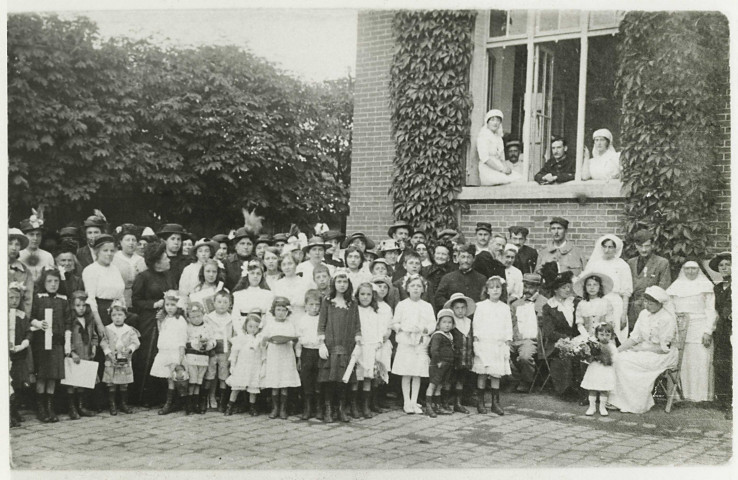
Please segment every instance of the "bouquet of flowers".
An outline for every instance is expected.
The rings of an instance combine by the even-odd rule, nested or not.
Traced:
[[[557,350],[559,358],[566,359],[572,359],[578,361],[584,361],[588,362],[591,356],[591,348],[588,342],[578,342],[568,338],[562,338],[557,341],[554,348]]]

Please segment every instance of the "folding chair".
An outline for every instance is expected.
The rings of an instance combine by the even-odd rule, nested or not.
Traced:
[[[535,364],[536,364],[534,376],[530,386],[529,393],[532,393],[535,385],[536,380],[540,374],[543,378],[541,371],[545,366],[545,377],[538,392],[542,392],[546,384],[550,378],[550,366],[547,358],[545,354],[544,343],[544,337],[541,329],[538,327],[537,342],[537,352]]]
[[[657,378],[654,390],[655,394],[659,389],[663,391],[667,400],[665,408],[665,412],[670,413],[674,402],[677,397],[683,398],[683,394],[680,376],[680,371],[682,364],[684,347],[686,339],[686,331],[688,322],[688,318],[681,318],[677,317],[677,329],[674,341],[672,342],[672,346],[676,346],[678,353],[678,358],[677,365],[673,368],[667,369]]]

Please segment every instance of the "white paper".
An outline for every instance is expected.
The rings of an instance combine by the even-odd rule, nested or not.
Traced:
[[[61,384],[71,386],[91,389],[95,387],[95,381],[97,377],[98,366],[98,362],[84,360],[80,360],[80,364],[75,364],[71,357],[65,357],[65,378],[60,381]]]
[[[343,377],[342,378],[343,383],[348,383],[357,362],[358,357],[361,355],[361,347],[357,345],[354,349],[352,353],[351,358]]]
[[[8,338],[11,346],[15,346],[15,340],[16,318],[16,308],[11,308],[9,312],[9,331]]]
[[[45,311],[45,319],[48,323],[48,327],[45,331],[45,350],[52,350],[52,338],[53,332],[52,334],[53,318],[53,309],[47,308]]]

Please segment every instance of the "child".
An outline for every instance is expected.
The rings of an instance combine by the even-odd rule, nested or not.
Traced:
[[[262,330],[262,345],[266,347],[265,360],[265,373],[263,381],[263,388],[272,388],[272,410],[268,418],[273,419],[278,416],[282,419],[288,419],[287,409],[288,387],[297,387],[301,385],[296,365],[296,358],[293,346],[297,339],[297,333],[293,323],[286,320],[291,313],[290,302],[286,297],[275,297],[270,311],[273,317],[273,321],[268,322]]]
[[[333,408],[334,395],[338,393],[338,419],[343,422],[350,422],[345,410],[345,389],[342,379],[346,371],[352,353],[356,345],[361,343],[361,330],[357,305],[352,296],[353,289],[349,277],[349,272],[345,269],[337,269],[331,283],[331,294],[322,300],[318,328],[319,354],[320,358],[318,378],[323,392],[325,409],[324,422],[333,423]],[[356,381],[354,372],[349,380]]]
[[[581,388],[589,390],[589,407],[584,415],[591,416],[596,412],[597,397],[599,393],[599,412],[601,416],[609,416],[606,407],[609,392],[615,388],[615,371],[613,365],[613,357],[616,353],[616,350],[613,339],[614,335],[614,330],[611,324],[607,323],[601,323],[595,327],[594,331],[600,351],[594,357],[587,369],[581,384]]]
[[[106,337],[101,342],[101,347],[105,355],[105,367],[103,375],[103,381],[108,388],[110,415],[117,415],[117,410],[115,398],[116,390],[120,390],[120,410],[124,413],[133,413],[127,404],[127,385],[133,382],[133,373],[131,360],[133,353],[140,347],[139,332],[134,328],[125,324],[127,313],[126,307],[121,300],[114,300],[108,311],[113,322],[105,327]]]
[[[387,263],[385,259],[380,258],[370,264],[370,271],[374,278],[381,277],[385,277],[390,278],[391,274],[389,271]],[[387,292],[383,297],[386,304],[393,310],[400,301],[399,289],[392,284],[391,279],[390,281]]]
[[[10,414],[11,426],[19,426],[24,420],[18,410],[17,394],[30,385],[30,373],[28,368],[27,357],[32,335],[28,318],[22,308],[21,303],[26,286],[19,282],[10,282],[8,287],[9,327],[9,341],[11,366],[10,371],[11,385],[14,392],[10,398]]]
[[[434,419],[438,414],[448,415],[453,413],[441,403],[441,392],[443,385],[448,383],[454,366],[454,358],[453,337],[450,332],[454,326],[454,312],[445,308],[438,312],[436,329],[431,336],[429,347],[430,360],[429,373],[429,384],[426,394],[426,414]]]
[[[611,303],[603,297],[609,293],[612,289],[613,283],[610,277],[604,274],[590,274],[586,273],[581,275],[579,280],[575,283],[574,288],[575,293],[584,299],[578,303],[576,310],[576,320],[577,328],[580,334],[577,338],[582,341],[586,341],[589,338],[594,338],[594,330],[596,326],[603,322],[610,323],[614,329],[613,316],[613,308]]]
[[[461,293],[454,293],[444,307],[444,309],[451,309],[454,315],[454,326],[452,332],[455,357],[451,380],[445,390],[450,391],[451,384],[454,383],[454,412],[468,414],[469,412],[461,403],[465,383],[469,379],[474,360],[473,344],[474,340],[472,322],[468,315],[473,315],[476,309],[476,305],[473,300]]]
[[[187,323],[181,314],[178,304],[181,295],[175,289],[164,292],[164,318],[157,320],[159,334],[157,342],[158,352],[152,364],[150,375],[153,377],[167,379],[168,387],[165,405],[158,411],[158,415],[166,415],[173,411],[173,401],[175,390],[175,381],[172,375],[176,366],[183,365],[187,340]],[[186,392],[180,390],[180,396],[186,396]],[[186,405],[187,398],[183,399]]]
[[[230,355],[230,375],[225,382],[232,388],[229,401],[224,413],[228,416],[233,415],[235,408],[235,404],[241,391],[249,392],[249,410],[251,416],[257,416],[256,402],[257,396],[260,392],[261,379],[263,375],[264,359],[264,352],[261,344],[262,336],[258,335],[261,321],[260,316],[253,314],[249,314],[243,324],[243,335],[232,336],[232,347]]]
[[[71,330],[67,334],[71,343],[71,357],[75,363],[79,364],[81,360],[93,361],[99,344],[98,335],[93,316],[89,306],[86,302],[88,297],[86,293],[80,290],[72,292],[72,320]],[[69,419],[76,420],[81,416],[90,417],[95,415],[95,413],[83,407],[82,395],[86,397],[93,391],[85,392],[85,389],[67,386],[69,405]]]
[[[358,285],[362,283],[371,281],[371,275],[368,271],[368,266],[366,265],[364,252],[355,246],[349,246],[344,252],[344,257],[347,269],[348,269],[348,277],[352,285]]]
[[[212,354],[209,358],[209,363],[203,386],[208,395],[207,405],[211,408],[218,408],[223,413],[226,407],[226,380],[229,375],[228,346],[231,338],[234,334],[232,320],[230,312],[231,296],[226,290],[219,290],[214,296],[214,305],[215,311],[210,313],[205,317],[205,321],[215,333],[216,344]],[[216,402],[216,387],[220,387],[220,403]]]
[[[52,423],[59,422],[53,407],[53,397],[57,380],[64,379],[64,353],[71,353],[71,342],[65,342],[65,333],[71,329],[71,316],[67,296],[58,293],[61,283],[61,276],[58,270],[51,268],[45,268],[41,273],[37,284],[34,290],[35,294],[31,313],[31,329],[33,333],[31,344],[35,367],[38,419],[45,423]],[[46,340],[48,331],[50,335],[50,345]]]
[[[488,413],[485,407],[484,398],[486,379],[490,379],[492,395],[491,411],[499,415],[505,415],[499,404],[499,387],[500,377],[511,374],[510,363],[510,345],[512,341],[512,321],[509,306],[500,300],[505,282],[500,276],[492,276],[487,281],[481,295],[482,301],[477,306],[473,322],[474,336],[473,348],[474,356],[472,371],[478,374],[477,379],[477,409],[480,414]]]
[[[391,344],[388,340],[391,330],[392,317],[384,311],[384,315],[380,315],[377,299],[373,284],[369,283],[364,283],[358,286],[356,293],[362,335],[362,352],[356,372],[357,380],[363,380],[363,388],[362,415],[367,419],[373,416],[370,410],[370,402],[372,382],[382,380],[382,371],[386,380],[388,370],[391,360]],[[351,409],[353,417],[358,418],[358,409],[356,405],[358,387],[358,383],[352,387]],[[353,411],[357,410],[356,416]]]
[[[185,349],[185,356],[189,378],[188,401],[185,405],[186,416],[192,413],[205,413],[207,399],[204,395],[200,406],[197,401],[200,395],[200,388],[209,365],[210,353],[216,346],[215,333],[204,320],[204,307],[198,303],[191,303],[188,308],[187,343]]]
[[[419,255],[413,250],[406,250],[403,254],[402,258],[404,271],[406,272],[404,276],[394,282],[394,286],[399,290],[399,296],[400,300],[407,299],[409,295],[405,286],[409,278],[413,276],[420,275],[421,267],[421,260]],[[427,286],[423,292],[422,300],[428,302],[427,293]]]
[[[201,285],[200,275],[206,263],[213,258],[219,246],[216,242],[212,242],[206,238],[202,238],[195,244],[193,248],[196,258],[196,262],[189,264],[183,270],[179,282],[179,291],[186,295],[192,294],[199,285]],[[216,277],[217,275],[217,261],[216,263]]]
[[[223,281],[219,276],[219,268],[217,260],[208,259],[203,263],[198,275],[199,284],[194,287],[193,292],[189,294],[189,301],[202,304],[205,308],[206,313],[211,313],[214,309],[214,295],[218,292],[225,289]]]
[[[372,282],[377,302],[377,314],[380,320],[380,324],[387,325],[387,334],[386,338],[383,336],[382,346],[377,357],[377,374],[373,380],[373,384],[370,407],[371,411],[375,413],[384,413],[386,410],[384,404],[384,396],[386,387],[390,381],[389,373],[391,368],[392,356],[393,352],[392,333],[393,310],[387,301],[389,295],[392,288],[392,283],[389,276],[374,276]]]
[[[429,377],[429,360],[427,349],[430,335],[436,324],[432,306],[420,298],[425,290],[425,280],[416,273],[408,277],[404,287],[410,297],[399,302],[395,310],[393,321],[393,327],[396,333],[397,348],[392,368],[392,373],[402,376],[402,389],[404,401],[403,411],[408,414],[423,413],[421,406],[417,403],[420,387],[421,377]]]
[[[322,298],[330,294],[330,285],[331,279],[330,270],[328,266],[322,264],[315,267],[312,274],[315,285]]]
[[[302,420],[308,420],[312,417],[313,399],[315,399],[315,414],[317,419],[322,420],[322,409],[320,408],[318,396],[319,392],[317,379],[318,375],[319,346],[318,333],[319,314],[322,296],[318,290],[311,289],[305,293],[305,312],[295,319],[295,323],[298,339],[296,350],[300,380],[303,389],[304,405]],[[316,269],[323,265],[318,265]]]

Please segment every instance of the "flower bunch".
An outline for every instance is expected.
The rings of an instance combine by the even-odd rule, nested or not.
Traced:
[[[577,342],[567,338],[563,338],[556,341],[555,348],[558,352],[559,358],[566,359],[572,359],[580,361],[590,361],[592,353],[589,342]]]

